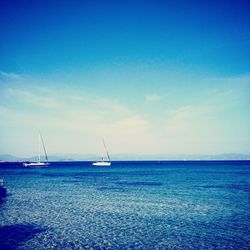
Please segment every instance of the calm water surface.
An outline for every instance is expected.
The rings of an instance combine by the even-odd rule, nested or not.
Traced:
[[[0,164],[0,177],[5,180],[8,191],[8,197],[0,202],[0,249],[131,249],[250,249],[250,162],[114,162],[110,168],[93,167],[87,162],[67,162],[63,163],[53,163],[48,169],[23,169],[20,164]]]

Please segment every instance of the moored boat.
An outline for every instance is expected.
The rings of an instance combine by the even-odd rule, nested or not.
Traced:
[[[104,139],[102,140],[103,144],[103,145],[105,149],[108,161],[107,159],[106,162],[102,156],[102,160],[101,161],[97,161],[92,163],[92,166],[98,166],[102,167],[111,166],[111,162],[109,154],[105,143]]]
[[[41,168],[48,167],[49,165],[48,158],[44,143],[43,139],[40,133],[39,132],[38,143],[38,161],[36,162],[27,162],[23,163],[24,168],[25,167],[36,168]],[[46,162],[41,162],[41,145],[42,145],[44,152],[46,160]]]

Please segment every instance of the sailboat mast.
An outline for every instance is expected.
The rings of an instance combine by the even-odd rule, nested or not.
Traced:
[[[104,139],[102,139],[103,141],[104,148],[105,148],[108,159],[110,162],[110,157],[105,143]]]
[[[48,158],[47,154],[44,143],[43,139],[40,133],[40,136],[43,148],[45,154],[46,160],[48,163]]]
[[[42,162],[41,161],[41,138],[40,140],[41,136],[39,133],[38,140],[38,163]]]

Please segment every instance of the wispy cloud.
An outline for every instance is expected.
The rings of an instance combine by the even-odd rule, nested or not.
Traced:
[[[90,98],[85,96],[77,95],[69,95],[71,96],[67,96],[74,101],[81,102],[89,101]]]
[[[117,101],[106,98],[100,98],[88,95],[84,96],[84,95],[71,96],[66,93],[55,93],[47,91],[41,93],[35,89],[6,88],[3,94],[6,100],[3,104],[14,111],[19,109],[28,105],[29,109],[25,108],[25,113],[30,114],[39,112],[42,117],[52,116],[56,114],[56,119],[60,122],[55,124],[61,127],[90,131],[96,130],[97,131],[104,131],[97,125],[102,123],[103,127],[110,127],[110,121],[115,122],[126,117],[131,116],[132,112],[126,107]],[[52,110],[56,112],[46,112],[46,110]],[[50,123],[52,126],[51,120],[54,117],[50,117]],[[9,106],[10,102],[13,105]]]
[[[153,94],[149,94],[145,95],[145,97],[146,101],[150,102],[154,102],[159,100],[163,98],[162,96],[154,93]]]
[[[39,95],[27,90],[25,90],[14,88],[8,88],[7,90],[7,94],[9,94],[12,98],[16,98],[20,100],[21,100],[21,102],[29,103],[33,105],[49,109],[56,109],[62,106],[61,105],[61,104],[53,98],[52,98],[45,96]]]
[[[128,115],[130,114],[130,110],[125,106],[118,101],[110,99],[87,94],[85,95],[68,95],[67,93],[63,93],[45,90],[40,92],[41,89],[33,88],[26,89],[20,88],[12,88],[8,87],[0,93],[6,98],[12,101],[18,101],[19,105],[28,104],[32,107],[39,107],[47,109],[56,109],[59,113],[63,113],[71,115],[69,116],[76,115],[85,115],[86,118],[99,116],[100,118],[110,116],[110,117]]]
[[[120,120],[116,122],[113,126],[115,128],[120,130],[121,131],[125,131],[122,133],[126,134],[128,131],[134,135],[143,131],[144,132],[150,128],[150,126],[149,122],[145,119],[138,115],[133,115],[135,116],[130,116]]]
[[[22,80],[24,79],[23,75],[11,72],[8,72],[0,71],[0,76],[5,79],[14,80]]]
[[[181,135],[186,134],[184,133],[190,134],[190,129],[191,125],[195,120],[195,118],[197,122],[197,116],[201,115],[200,114],[200,111],[195,110],[195,107],[189,106],[184,106],[168,111],[168,115],[166,119],[166,124],[165,131],[166,133],[172,136]]]
[[[250,73],[246,74],[235,76],[220,77],[208,79],[211,81],[216,81],[232,83],[239,84],[246,83],[250,84]]]
[[[98,98],[94,99],[95,106],[96,105],[101,108],[109,110],[120,113],[125,113],[130,111],[123,105],[116,101],[106,98]]]

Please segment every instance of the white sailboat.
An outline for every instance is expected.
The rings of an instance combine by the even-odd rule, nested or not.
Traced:
[[[107,166],[111,166],[110,156],[109,155],[106,145],[104,141],[104,138],[103,141],[102,139],[103,143],[106,153],[108,160],[109,161],[105,161],[103,157],[102,156],[102,160],[100,161],[94,162],[93,161],[92,166],[102,166],[100,167],[104,166],[102,167]]]
[[[23,163],[23,166],[26,167],[30,167],[39,168],[48,167],[49,164],[48,159],[47,153],[45,147],[43,139],[40,133],[39,132],[38,143],[38,160],[37,162],[33,162]],[[41,162],[41,144],[43,147],[44,153],[46,158],[46,162]]]

